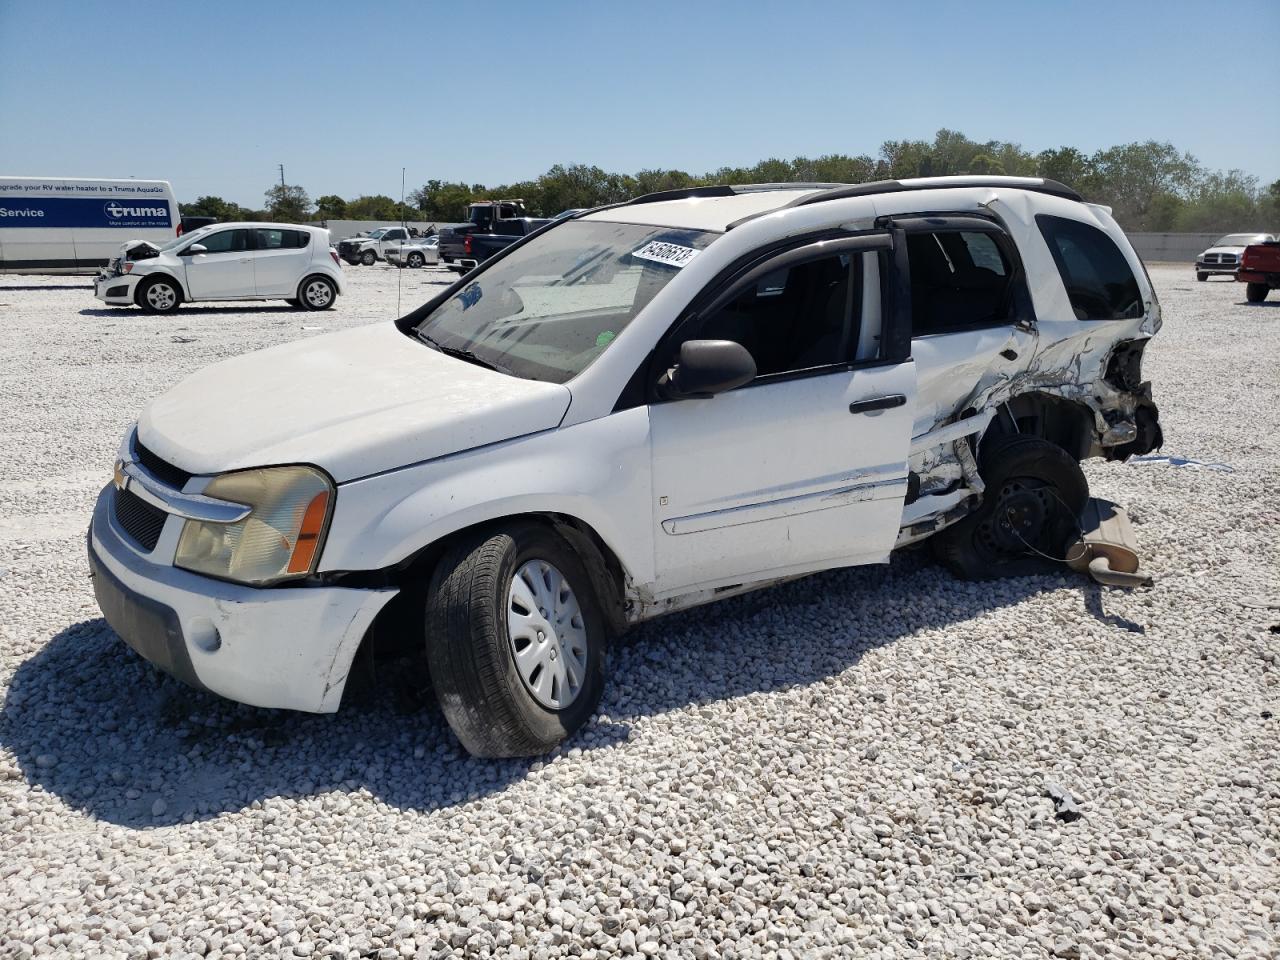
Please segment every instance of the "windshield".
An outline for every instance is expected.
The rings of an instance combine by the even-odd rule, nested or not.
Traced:
[[[168,251],[177,247],[182,244],[190,242],[198,242],[198,238],[208,234],[213,230],[215,226],[220,226],[219,225],[207,225],[196,230],[181,235],[159,246],[158,250],[162,252]]]
[[[1262,243],[1267,239],[1267,235],[1263,234],[1233,234],[1222,237],[1213,245],[1218,246],[1237,246],[1241,247],[1256,243]]]
[[[431,313],[414,329],[418,336],[450,352],[465,351],[481,363],[523,378],[563,383],[577,375],[599,356],[645,305],[719,234],[673,228],[591,221],[573,221],[557,226],[504,257]]]

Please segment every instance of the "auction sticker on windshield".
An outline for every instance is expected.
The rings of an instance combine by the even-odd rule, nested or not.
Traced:
[[[641,259],[648,260],[677,268],[681,268],[691,261],[700,251],[694,248],[662,241],[653,240],[647,243],[640,248],[632,252],[632,256]]]

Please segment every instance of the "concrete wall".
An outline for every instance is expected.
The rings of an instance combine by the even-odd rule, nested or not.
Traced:
[[[361,232],[369,231],[381,227],[398,225],[398,221],[340,220],[319,221],[316,225],[326,227],[330,230],[331,241],[335,243],[341,240]],[[416,221],[407,221],[408,226],[417,228],[421,233],[433,227],[437,232],[443,227],[456,225],[448,222]]]
[[[1157,233],[1127,232],[1127,236],[1135,249],[1144,261],[1194,262],[1197,255],[1210,246],[1225,233]]]

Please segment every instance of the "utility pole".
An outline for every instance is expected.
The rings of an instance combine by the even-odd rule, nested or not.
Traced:
[[[284,167],[281,162],[278,166],[280,173],[280,183],[283,188],[285,185]]]

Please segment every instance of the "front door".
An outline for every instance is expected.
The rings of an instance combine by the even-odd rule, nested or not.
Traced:
[[[194,246],[204,246],[204,252],[192,252],[190,245],[180,253],[185,265],[187,288],[190,299],[203,300],[234,299],[255,296],[254,272],[248,229],[227,229],[204,235]]]
[[[708,398],[653,403],[650,408],[657,594],[661,595],[747,582],[830,567],[886,561],[897,538],[907,486],[907,461],[915,403],[915,370],[910,358],[893,358],[895,340],[882,320],[879,275],[889,258],[853,246],[833,253],[828,243],[786,252],[772,264],[759,265],[729,287],[706,313],[679,330],[670,348],[691,339],[729,339],[743,344],[756,360],[757,378],[742,387]]]

